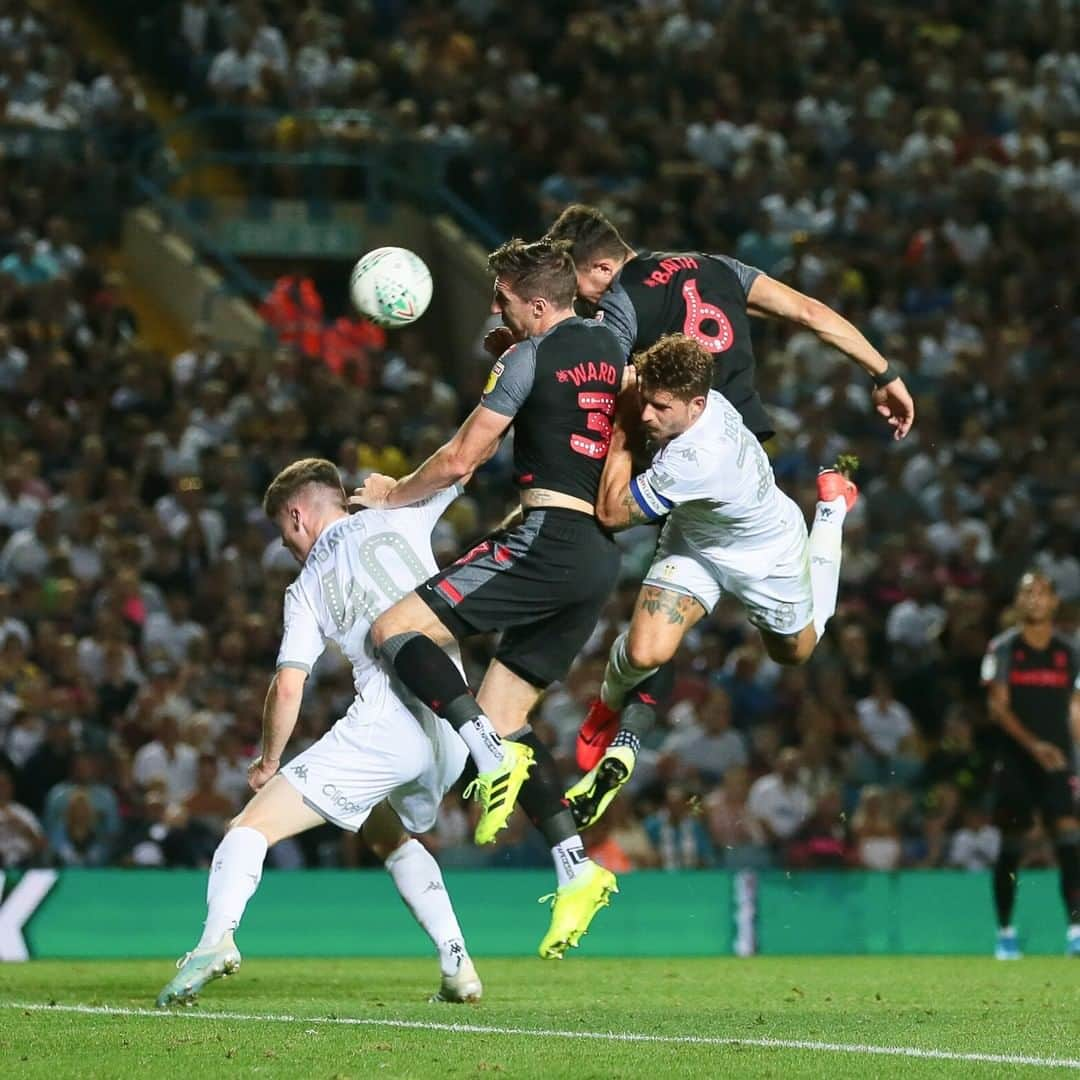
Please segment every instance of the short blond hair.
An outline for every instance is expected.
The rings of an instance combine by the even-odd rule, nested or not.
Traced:
[[[337,467],[328,459],[306,458],[292,463],[280,472],[269,485],[263,499],[263,510],[273,521],[295,496],[308,486],[317,486],[331,492],[342,510],[347,510],[347,499]]]

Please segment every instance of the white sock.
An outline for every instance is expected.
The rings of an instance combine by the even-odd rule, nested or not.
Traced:
[[[448,976],[456,974],[461,963],[468,959],[463,936],[437,861],[417,839],[409,839],[389,855],[384,864],[405,903],[438,950],[442,974]]]
[[[591,860],[586,856],[583,844],[578,833],[555,845],[551,850],[556,872],[558,886],[566,885],[577,877],[591,864]]]
[[[627,654],[628,633],[624,632],[618,636],[611,648],[600,691],[601,700],[610,708],[617,710],[622,708],[627,693],[655,672],[657,668],[638,668],[632,665]]]
[[[203,949],[215,946],[225,934],[234,931],[238,926],[248,902],[256,890],[260,881],[268,844],[262,832],[249,827],[237,827],[227,833],[214,852],[207,888],[208,911],[203,933],[196,948]]]
[[[496,768],[503,760],[502,740],[486,716],[480,715],[458,728],[458,733],[466,744],[479,772],[484,773]]]
[[[835,612],[842,550],[842,528],[847,510],[844,496],[839,496],[830,502],[818,502],[812,527],[809,536],[810,577],[813,606],[813,622],[819,641],[823,635],[826,624]]]

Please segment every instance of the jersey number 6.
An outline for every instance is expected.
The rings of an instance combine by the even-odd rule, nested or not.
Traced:
[[[593,459],[603,459],[607,454],[612,433],[611,417],[615,409],[615,395],[607,393],[587,392],[583,391],[578,393],[578,406],[587,413],[586,428],[599,436],[595,439],[575,434],[570,435],[570,445],[574,452]]]
[[[731,324],[725,313],[719,308],[706,302],[701,298],[695,277],[683,282],[682,291],[686,309],[683,332],[713,354],[721,353],[732,347],[734,335]],[[703,326],[708,321],[716,324],[715,333],[706,333]]]

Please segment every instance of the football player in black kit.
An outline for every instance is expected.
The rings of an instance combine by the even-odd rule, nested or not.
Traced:
[[[622,342],[626,356],[649,347],[667,333],[683,333],[702,344],[715,360],[714,386],[739,410],[747,427],[764,442],[774,431],[754,386],[754,361],[749,316],[775,317],[801,324],[857,363],[873,380],[872,398],[875,409],[891,425],[897,440],[907,435],[914,418],[914,403],[901,377],[854,326],[831,308],[728,256],[693,252],[671,253],[639,253],[629,246],[606,216],[594,207],[574,203],[565,209],[546,234],[549,239],[570,243],[577,271],[579,297],[595,305]]]
[[[1014,602],[1020,623],[991,641],[982,665],[982,680],[987,687],[989,714],[999,727],[999,748],[993,776],[994,817],[1003,837],[992,880],[999,929],[995,954],[1001,960],[1021,957],[1017,935],[1011,923],[1024,835],[1036,810],[1053,839],[1059,865],[1062,892],[1067,917],[1066,954],[1080,958],[1080,820],[1077,803],[1077,778],[1071,767],[1074,735],[1080,739],[1080,664],[1070,640],[1053,627],[1058,598],[1051,580],[1038,572],[1029,572],[1021,578]]]
[[[496,275],[493,305],[515,340],[494,365],[480,403],[451,440],[411,474],[397,481],[379,474],[368,478],[351,501],[370,507],[409,505],[466,480],[494,451],[511,424],[514,430],[514,471],[523,513],[521,522],[490,537],[379,617],[371,635],[383,658],[410,691],[458,730],[475,760],[479,775],[472,786],[484,810],[475,834],[478,843],[492,842],[518,800],[550,845],[558,879],[551,926],[540,946],[541,957],[558,958],[578,940],[617,886],[613,874],[588,859],[562,795],[563,783],[550,753],[528,727],[528,713],[548,685],[562,678],[594,629],[619,572],[619,549],[595,517],[595,504],[624,367],[622,348],[607,326],[575,315],[576,270],[566,245],[513,240],[490,255],[489,267]],[[457,639],[502,630],[499,646],[475,698],[444,648]]]
[[[745,424],[763,443],[775,433],[755,387],[750,315],[781,318],[808,327],[826,343],[846,354],[871,377],[873,407],[892,427],[895,439],[906,437],[914,418],[914,403],[902,379],[858,329],[831,308],[730,257],[697,252],[639,253],[627,244],[611,221],[595,207],[578,204],[568,206],[551,226],[547,238],[570,244],[576,266],[579,298],[597,306],[597,316],[617,334],[627,357],[650,347],[666,334],[683,333],[701,344],[714,358],[713,386],[739,410]],[[608,746],[624,746],[636,755],[640,741],[655,722],[655,707],[664,697],[672,678],[662,667],[624,707],[621,715],[599,699],[593,702],[579,734],[576,757],[587,777],[567,793],[578,824],[583,827],[598,819],[597,809],[614,785],[624,783],[629,776],[620,765],[601,768]],[[855,490],[849,479],[850,465],[842,462],[835,468],[822,470],[818,480],[818,504],[828,504],[846,489]],[[637,666],[647,666],[630,655],[629,661]]]

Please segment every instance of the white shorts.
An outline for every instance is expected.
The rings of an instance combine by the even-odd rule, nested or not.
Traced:
[[[422,833],[433,827],[442,797],[459,778],[468,754],[464,743],[447,722],[420,708],[418,719],[395,693],[385,672],[366,683],[362,698],[357,697],[347,714],[324,736],[282,768],[282,773],[316,812],[342,829],[357,832],[377,804],[386,798],[409,833]]]
[[[676,522],[670,518],[664,525],[654,560],[643,583],[694,597],[710,613],[724,594],[728,594],[742,602],[752,623],[759,628],[780,635],[793,635],[813,621],[813,602],[810,582],[808,538],[804,520],[797,507],[774,537],[764,544],[742,549],[737,544],[704,552],[687,542]]]

